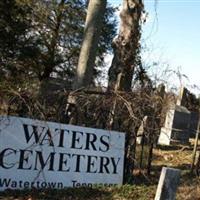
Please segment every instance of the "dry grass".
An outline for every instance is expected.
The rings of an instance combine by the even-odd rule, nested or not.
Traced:
[[[154,167],[161,170],[161,167],[164,166],[176,168],[181,169],[181,176],[180,185],[177,192],[177,200],[200,200],[200,179],[196,176],[195,175],[190,173],[190,169],[192,160],[192,153],[194,140],[190,140],[190,145],[184,146],[179,145],[164,149],[158,149],[154,150],[154,154],[155,158],[153,163]]]
[[[200,200],[200,179],[194,175],[190,175],[190,165],[192,157],[192,145],[184,146],[180,146],[166,147],[162,147],[154,149],[154,156],[152,172],[152,175],[149,179],[141,174],[136,173],[134,185],[125,185],[121,187],[109,187],[105,188],[99,187],[91,189],[92,188],[70,188],[63,190],[29,191],[7,191],[3,193],[0,193],[0,200],[47,200],[45,199],[52,200],[99,200],[103,199],[108,200],[153,200],[156,192],[156,189],[160,174],[161,168],[165,166],[177,168],[182,170],[180,186],[177,192],[177,200]]]

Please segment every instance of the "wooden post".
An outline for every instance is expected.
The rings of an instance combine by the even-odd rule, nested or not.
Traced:
[[[195,140],[193,152],[192,157],[191,171],[190,171],[192,174],[195,166],[196,155],[198,144],[199,135],[200,127],[200,98],[199,100],[199,111],[198,116],[199,114],[198,119],[198,123],[197,127]]]
[[[199,135],[200,125],[200,111],[199,111],[198,126],[197,127],[195,140],[193,152],[192,157],[191,174],[192,172],[193,174],[194,167],[195,165],[196,155],[198,144]]]

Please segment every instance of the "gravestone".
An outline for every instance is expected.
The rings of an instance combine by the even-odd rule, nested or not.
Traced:
[[[164,127],[162,127],[158,141],[158,144],[165,145],[169,145],[173,142],[182,143],[184,144],[189,142],[190,134],[189,130],[191,121],[191,113],[186,107],[188,99],[189,92],[186,87],[181,87],[179,95],[177,99],[176,105],[173,106],[175,107],[171,109],[167,112]]]
[[[145,136],[145,128],[147,124],[147,120],[148,118],[149,117],[145,116],[142,121],[140,126],[137,132],[137,136],[136,140],[137,144],[141,144],[145,141],[143,141]]]
[[[176,195],[176,191],[179,183],[180,177],[180,170],[176,169],[163,167],[162,170],[159,181],[155,198],[155,200],[175,200]]]
[[[187,105],[188,95],[190,94],[187,88],[183,87],[181,87],[178,98],[177,99],[176,105],[182,106],[186,106]]]
[[[196,132],[198,124],[199,117],[199,113],[197,108],[199,105],[199,101],[194,94],[191,93],[187,88],[183,87],[182,87],[180,91],[179,95],[177,99],[177,105],[183,106],[190,110],[191,110],[191,114],[189,127],[190,133],[190,137],[193,138],[195,137]]]
[[[198,126],[199,117],[199,113],[197,112],[191,112],[190,124],[189,128],[190,132],[190,136],[191,138],[195,138],[196,133]]]
[[[161,129],[160,135],[158,140],[158,144],[165,145],[169,145],[173,142],[184,143],[188,143],[189,141],[190,136],[189,129],[191,112],[186,108],[182,106],[177,105],[176,104],[174,108],[169,110],[167,113],[164,126]]]
[[[163,84],[159,84],[156,90],[156,94],[160,96],[162,98],[164,98],[165,92],[165,85]]]

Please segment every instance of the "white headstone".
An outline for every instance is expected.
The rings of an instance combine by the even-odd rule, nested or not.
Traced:
[[[145,134],[145,128],[147,125],[147,121],[148,117],[146,116],[145,116],[142,121],[140,126],[137,132],[137,136],[136,140],[137,144],[141,144],[144,142],[141,140],[144,140]]]
[[[190,136],[189,129],[191,112],[186,109],[185,107],[176,105],[175,108],[168,111],[166,117],[164,127],[161,128],[161,130],[160,135],[158,140],[158,144],[165,145],[170,145],[172,141],[173,142],[184,143],[188,143],[189,141]]]

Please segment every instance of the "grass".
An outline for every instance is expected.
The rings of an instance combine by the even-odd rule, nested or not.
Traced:
[[[139,186],[133,185],[124,185],[120,187],[94,188],[69,188],[62,190],[43,190],[39,191],[29,190],[24,191],[16,190],[14,191],[8,190],[0,194],[0,199],[9,200],[17,200],[15,199],[22,200],[87,200],[98,200],[102,199],[109,200],[113,199],[114,200],[126,200],[124,199],[130,200],[134,199],[136,200],[140,200],[153,199],[155,187],[153,186],[147,186],[143,185]]]
[[[62,190],[27,190],[23,191],[17,190],[13,191],[11,190],[7,190],[0,193],[0,200],[65,200],[102,200],[100,199],[107,200],[153,200],[155,196],[157,186],[161,170],[163,166],[173,167],[176,168],[181,169],[181,176],[180,185],[177,192],[177,200],[200,200],[200,179],[194,175],[190,175],[190,167],[192,156],[192,145],[188,146],[159,147],[154,150],[154,157],[153,162],[152,173],[151,177],[147,178],[141,173],[137,173],[137,170],[135,170],[135,185],[124,185],[120,187],[106,187],[84,188],[69,188]]]

